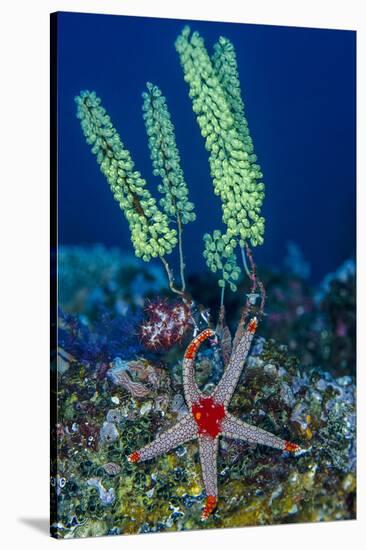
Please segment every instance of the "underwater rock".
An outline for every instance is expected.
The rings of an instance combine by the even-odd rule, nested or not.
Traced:
[[[113,488],[106,490],[103,486],[100,480],[96,478],[90,478],[92,479],[87,480],[87,485],[94,488],[98,491],[100,500],[103,506],[110,506],[115,500],[115,492]]]
[[[120,474],[121,468],[118,464],[111,462],[110,462],[103,465],[103,469],[105,470],[108,475],[113,476]]]
[[[107,377],[114,385],[121,386],[127,390],[130,394],[136,397],[143,397],[149,394],[149,389],[145,386],[138,382],[134,382],[129,375],[127,371],[129,365],[127,361],[123,361],[119,358],[117,358],[113,361],[112,365],[107,374]]]
[[[99,438],[101,443],[104,444],[108,444],[113,442],[118,439],[119,435],[119,433],[114,423],[110,422],[104,422],[102,428],[100,429]]]
[[[57,371],[59,376],[61,376],[69,369],[70,365],[71,362],[75,361],[75,358],[69,353],[68,353],[60,347],[58,348],[57,359]]]
[[[309,409],[306,403],[302,402],[298,402],[293,409],[290,417],[290,421],[295,427],[299,432],[302,435],[309,439],[313,436],[310,428],[311,417],[309,414]]]
[[[80,423],[78,431],[82,437],[82,443],[87,447],[92,449],[97,450],[98,446],[98,438],[99,430],[97,426],[89,422],[83,422]]]
[[[285,382],[281,385],[280,396],[280,397],[282,401],[285,405],[292,408],[295,402],[295,398],[292,390],[290,386]]]
[[[82,525],[76,528],[72,536],[80,538],[104,536],[108,534],[108,527],[106,521],[100,520],[89,519]],[[70,538],[67,534],[64,538]]]
[[[261,355],[265,342],[265,338],[261,337],[262,336],[257,336],[257,338],[256,336],[252,345],[251,354],[252,358],[253,357]]]
[[[140,410],[140,415],[143,416],[149,414],[153,408],[153,402],[151,401],[146,401],[141,405]]]
[[[121,411],[117,409],[112,409],[108,411],[106,418],[107,422],[114,423],[118,423],[121,421],[122,417]]]
[[[278,373],[277,370],[276,366],[271,364],[265,364],[263,368],[264,373],[269,376],[272,377],[276,377]]]
[[[260,357],[256,356],[250,355],[247,360],[247,362],[245,371],[245,375],[248,379],[249,378],[253,376],[259,375],[263,373],[264,362]]]
[[[167,393],[159,395],[155,398],[154,404],[154,408],[156,412],[160,412],[163,416],[165,415],[168,409],[170,400],[170,395]]]
[[[180,416],[187,414],[188,410],[187,406],[184,399],[183,395],[179,393],[178,393],[173,396],[173,398],[171,404],[171,411],[178,414]]]
[[[128,364],[128,369],[131,374],[135,374],[139,381],[143,382],[147,382],[151,387],[155,389],[159,387],[161,380],[161,369],[158,369],[154,366],[147,360],[140,359],[135,361],[130,361]]]

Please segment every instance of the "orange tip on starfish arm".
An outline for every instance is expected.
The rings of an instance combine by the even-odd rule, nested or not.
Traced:
[[[137,463],[140,459],[140,453],[136,451],[132,453],[128,456],[128,461],[131,463]]]
[[[205,506],[202,513],[201,518],[203,520],[207,520],[210,515],[216,507],[217,505],[217,497],[213,496],[214,495],[209,495],[207,498]]]
[[[258,325],[258,321],[256,317],[252,318],[254,319],[251,319],[248,325],[247,330],[249,333],[254,334],[256,330]]]
[[[285,441],[284,449],[283,450],[288,452],[292,452],[295,453],[301,450],[301,447],[297,444],[287,441]]]

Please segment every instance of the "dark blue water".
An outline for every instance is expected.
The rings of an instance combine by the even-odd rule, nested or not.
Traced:
[[[204,37],[209,50],[220,35],[226,35],[235,45],[248,121],[266,186],[264,213],[266,220],[265,244],[254,252],[259,263],[276,266],[282,261],[288,240],[298,243],[312,267],[313,280],[317,280],[355,253],[355,48],[356,36],[354,32],[206,22],[188,22]],[[191,106],[174,42],[186,21],[61,13],[59,20],[59,241],[64,244],[104,243],[132,250],[127,224],[83,137],[75,112],[74,96],[82,89],[94,89],[101,98],[133,159],[153,191],[159,180],[152,176],[145,129],[141,114],[141,94],[147,80],[156,83],[166,96],[176,130],[176,137],[186,178],[198,217],[185,231],[185,252],[189,271],[204,270],[202,233],[221,227],[220,203],[212,190],[206,151]]]

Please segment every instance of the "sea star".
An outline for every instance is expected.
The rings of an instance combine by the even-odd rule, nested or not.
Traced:
[[[227,408],[237,385],[257,327],[257,320],[254,316],[248,324],[243,336],[231,355],[230,361],[220,381],[209,397],[203,395],[198,388],[195,380],[194,365],[196,354],[201,344],[207,339],[216,336],[212,329],[205,329],[192,341],[186,350],[183,362],[183,381],[185,398],[190,412],[172,427],[158,436],[155,440],[141,449],[129,455],[128,460],[134,463],[154,458],[190,440],[198,439],[203,481],[206,493],[206,501],[202,514],[202,519],[206,520],[216,507],[218,498],[217,481],[217,463],[218,441],[219,436],[266,445],[283,451],[294,452],[300,452],[300,446],[280,438],[260,428],[243,422],[228,412]]]

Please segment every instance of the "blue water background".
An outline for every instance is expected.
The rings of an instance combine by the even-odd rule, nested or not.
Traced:
[[[59,99],[58,124],[59,133],[58,152],[59,243],[64,244],[102,243],[108,246],[115,245],[131,251],[128,226],[86,143],[75,115],[74,97],[82,89],[96,90],[122,139],[155,196],[159,179],[153,176],[141,110],[141,94],[147,81],[157,84],[165,94],[174,124],[184,172],[197,213],[197,221],[185,227],[185,254],[189,272],[206,269],[202,255],[202,234],[222,227],[220,202],[213,192],[208,163],[208,156],[194,115],[174,42],[186,22],[201,33],[210,51],[220,35],[228,37],[235,45],[247,117],[256,152],[263,171],[266,191],[263,213],[266,219],[265,245],[254,250],[258,263],[276,267],[282,263],[288,241],[296,241],[312,265],[312,277],[315,282],[355,253],[355,57],[356,33],[349,31],[308,29],[255,25],[169,20],[149,18],[59,13],[58,51]]]

